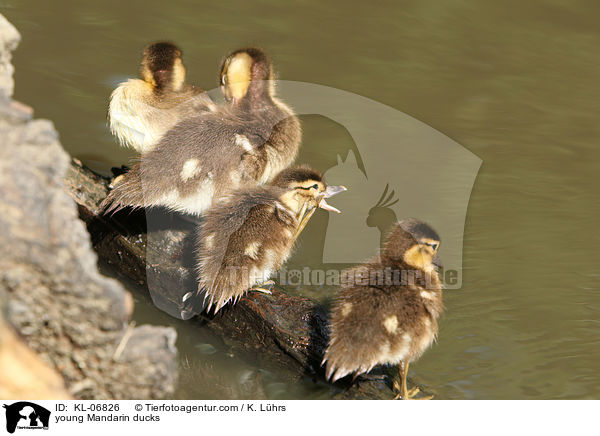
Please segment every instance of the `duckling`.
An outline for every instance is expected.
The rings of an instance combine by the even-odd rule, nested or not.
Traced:
[[[279,173],[269,185],[249,187],[235,191],[216,204],[206,213],[198,231],[197,242],[199,260],[197,269],[199,280],[198,293],[205,292],[205,299],[209,297],[207,310],[214,309],[215,313],[230,301],[235,302],[249,290],[265,290],[259,287],[268,282],[270,276],[280,268],[290,255],[295,241],[316,208],[339,213],[338,209],[328,204],[325,199],[346,190],[345,186],[328,186],[320,174],[310,168],[301,166],[286,169]]]
[[[223,91],[229,103],[218,107],[214,112],[206,112],[181,122],[165,134],[154,149],[142,155],[140,160],[123,178],[105,200],[105,207],[110,204],[108,211],[128,206],[138,207],[161,206],[196,216],[211,206],[213,200],[238,187],[268,182],[280,171],[290,165],[296,156],[301,140],[301,130],[299,122],[293,111],[274,96],[272,63],[261,49],[249,48],[234,52],[225,59],[221,71]]]
[[[268,182],[282,170],[293,163],[298,151],[302,134],[299,120],[291,108],[276,97],[273,67],[265,52],[258,48],[250,48],[238,49],[226,57],[221,67],[221,88],[226,100],[241,113],[260,117],[262,121],[253,130],[254,135],[245,136],[241,133],[236,136],[236,144],[240,145],[246,152],[243,158],[245,170],[250,172],[251,177],[263,184]],[[266,126],[267,136],[255,130],[257,128],[263,131]]]
[[[109,123],[111,132],[117,137],[122,145],[131,147],[141,153],[147,152],[153,148],[161,137],[181,120],[196,115],[201,111],[213,111],[217,107],[204,91],[194,86],[185,84],[186,71],[182,61],[182,51],[170,42],[159,42],[148,45],[143,51],[140,71],[141,79],[131,79],[120,84],[112,93],[109,106]]]
[[[345,282],[333,304],[330,329],[330,339],[323,361],[326,365],[326,377],[334,382],[351,373],[357,375],[368,372],[377,364],[399,364],[400,383],[395,382],[394,386],[399,392],[396,398],[411,399],[419,392],[418,388],[407,391],[406,380],[409,364],[419,358],[436,338],[438,330],[438,319],[443,310],[441,282],[433,262],[438,250],[441,238],[427,223],[413,219],[394,224],[379,257],[346,271],[343,277]]]

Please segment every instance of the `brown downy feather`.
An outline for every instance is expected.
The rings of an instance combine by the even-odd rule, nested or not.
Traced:
[[[322,194],[328,189],[320,174],[306,167],[287,168],[268,185],[245,188],[235,191],[220,201],[206,213],[200,225],[197,238],[198,260],[199,293],[205,292],[208,303],[208,310],[212,309],[216,312],[229,302],[236,301],[249,289],[264,282],[281,267],[291,253],[297,234],[301,212],[304,204],[316,207]]]
[[[279,269],[291,251],[294,241],[292,237],[298,224],[294,211],[290,211],[279,200],[279,195],[284,191],[280,188],[267,186],[257,186],[232,194],[210,210],[200,226],[197,240],[198,260],[199,291],[206,291],[208,302],[208,310],[212,309],[216,312],[229,302],[242,296],[246,290],[269,279],[270,275]]]
[[[416,247],[421,247],[423,241],[439,241],[437,233],[426,224],[416,220],[407,220],[395,225],[388,238],[380,259],[374,259],[344,272],[343,277],[349,282],[342,286],[333,304],[330,329],[330,341],[323,360],[326,364],[326,378],[335,381],[349,374],[359,374],[368,372],[377,364],[397,364],[402,361],[410,363],[415,360],[429,347],[436,337],[438,329],[437,320],[443,310],[441,282],[436,271],[429,267],[431,253],[424,255],[425,261],[417,266],[405,263],[405,254],[414,252]]]

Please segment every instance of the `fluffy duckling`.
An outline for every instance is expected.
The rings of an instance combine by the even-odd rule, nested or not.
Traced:
[[[379,259],[369,261],[345,272],[343,285],[333,305],[331,320],[330,341],[324,357],[327,378],[335,381],[351,373],[357,375],[368,372],[377,364],[399,364],[400,384],[394,383],[395,388],[400,391],[396,398],[411,399],[417,394],[418,388],[407,391],[406,380],[409,364],[419,358],[435,339],[438,331],[437,319],[443,311],[442,296],[442,284],[433,263],[440,243],[439,235],[429,226],[423,222],[412,219],[395,224],[386,241]]]
[[[141,161],[132,167],[105,200],[104,205],[111,204],[109,211],[128,206],[140,207],[159,206],[194,215],[200,214],[212,204],[213,199],[242,186],[268,182],[281,170],[288,167],[296,156],[301,138],[301,131],[299,121],[292,111],[274,96],[272,64],[262,50],[254,48],[233,52],[224,61],[221,74],[223,91],[230,104],[221,106],[214,112],[205,112],[198,116],[182,121],[162,137],[155,149],[141,156]]]
[[[234,141],[246,151],[243,157],[245,170],[249,172],[250,176],[262,184],[268,182],[282,170],[290,165],[296,157],[301,142],[301,128],[299,120],[291,108],[276,97],[273,67],[271,62],[262,49],[254,48],[246,48],[232,52],[223,62],[221,68],[221,88],[226,100],[241,114],[248,114],[259,118],[259,126],[248,130],[249,135],[239,132]]]
[[[201,111],[214,111],[216,106],[204,91],[191,85],[185,84],[186,71],[182,61],[182,51],[176,46],[166,41],[147,45],[143,52],[140,70],[141,79],[131,79],[119,85],[112,93],[109,106],[109,123],[111,132],[117,137],[122,145],[131,147],[142,154],[152,149],[163,135],[181,120],[197,115]]]
[[[230,301],[236,301],[247,291],[266,283],[271,275],[278,270],[290,255],[295,240],[317,207],[339,213],[340,211],[328,204],[325,199],[346,190],[344,186],[328,186],[318,172],[306,167],[293,167],[282,171],[269,185],[251,187],[235,191],[214,206],[208,211],[199,227],[197,245],[199,254],[198,271],[199,282],[198,293],[205,292],[208,299],[208,310],[213,309],[215,313]]]

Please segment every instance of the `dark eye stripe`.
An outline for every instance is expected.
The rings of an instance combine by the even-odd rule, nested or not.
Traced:
[[[314,184],[313,186],[307,187],[299,186],[294,189],[297,189],[307,190],[314,189],[318,189],[318,184]]]

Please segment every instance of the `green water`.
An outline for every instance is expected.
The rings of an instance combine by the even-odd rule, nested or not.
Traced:
[[[16,98],[36,108],[36,116],[54,120],[66,150],[95,168],[106,171],[111,165],[126,163],[134,154],[118,147],[106,128],[107,98],[117,82],[136,74],[139,51],[148,42],[167,38],[182,45],[191,83],[213,89],[220,59],[232,49],[251,44],[263,47],[272,56],[279,78],[314,83],[345,90],[385,104],[418,119],[457,142],[483,160],[469,203],[462,252],[462,288],[445,293],[446,314],[442,318],[438,343],[411,367],[412,380],[431,389],[441,399],[517,399],[600,398],[600,270],[597,259],[599,199],[600,77],[600,3],[588,1],[419,1],[364,3],[301,1],[294,5],[277,2],[156,2],[89,2],[58,0],[49,2],[3,1],[1,10],[19,29],[24,38],[15,56]],[[171,320],[139,297],[136,317],[139,322],[171,323],[178,329],[182,373],[177,398],[322,398],[328,390],[309,381],[292,384],[282,375],[256,366],[250,356],[236,356],[218,339],[188,323]],[[303,116],[304,143],[300,159],[324,171],[335,165],[336,155],[356,148],[344,127],[320,116]],[[290,266],[319,264],[318,254],[328,216],[318,213],[305,232]],[[325,301],[335,290],[325,286],[302,291]],[[433,177],[441,168],[424,165],[422,178]],[[431,206],[442,205],[443,199],[435,198]],[[396,144],[381,144],[391,150]]]

